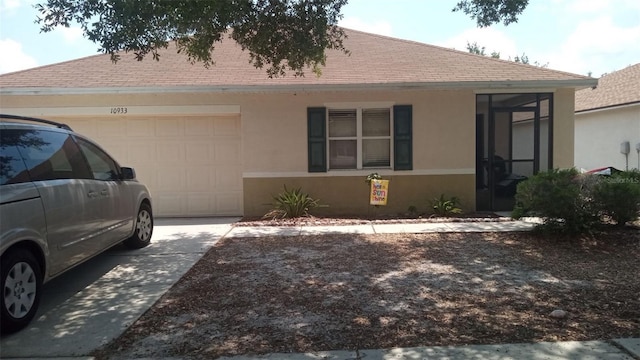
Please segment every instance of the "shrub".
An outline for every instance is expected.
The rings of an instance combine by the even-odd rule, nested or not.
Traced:
[[[455,197],[447,198],[442,193],[439,198],[434,198],[431,203],[434,213],[439,216],[444,216],[462,213],[462,209],[459,206],[459,199]]]
[[[311,198],[308,194],[302,192],[300,188],[289,190],[284,185],[284,191],[276,196],[273,197],[274,201],[274,208],[265,215],[264,218],[270,218],[274,219],[279,218],[295,218],[309,215],[309,210],[320,206],[319,204],[319,200]]]
[[[556,170],[541,172],[518,184],[517,191],[515,198],[516,204],[512,216],[517,219],[529,215],[538,216],[543,219],[542,229],[557,232],[580,233],[592,230],[599,222],[598,216],[592,200],[592,194],[598,181],[597,177],[589,175],[580,176],[575,169]]]
[[[607,217],[615,221],[617,225],[622,226],[626,223],[637,219],[640,211],[640,172],[636,171],[628,171],[619,173],[602,179],[596,186],[593,193],[593,200],[601,216]]]

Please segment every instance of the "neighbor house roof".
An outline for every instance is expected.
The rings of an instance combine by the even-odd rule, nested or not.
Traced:
[[[111,62],[109,55],[103,54],[11,73],[0,75],[0,92],[8,93],[57,89],[61,91],[95,89],[141,89],[148,88],[191,89],[198,88],[214,90],[294,88],[313,89],[346,88],[360,86],[368,88],[385,87],[415,88],[428,87],[530,87],[551,86],[582,87],[595,85],[597,80],[579,75],[487,57],[421,43],[345,29],[348,36],[344,43],[351,55],[333,50],[327,52],[326,67],[322,68],[322,75],[318,77],[310,70],[302,77],[295,77],[292,72],[283,77],[269,78],[264,69],[256,69],[249,62],[249,56],[232,40],[226,39],[216,45],[212,55],[216,65],[206,69],[201,63],[191,64],[185,54],[177,54],[174,45],[160,52],[160,60],[156,61],[149,57],[142,61],[135,61],[133,54],[121,54],[121,59],[115,64]]]
[[[576,112],[586,111],[632,104],[636,103],[640,103],[640,63],[626,67],[621,70],[610,73],[603,76],[599,79],[597,87],[585,89],[576,92],[576,101],[575,108]]]

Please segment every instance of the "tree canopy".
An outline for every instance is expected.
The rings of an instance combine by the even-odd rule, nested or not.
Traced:
[[[228,35],[249,53],[251,63],[258,68],[265,68],[269,77],[285,75],[289,70],[298,75],[304,75],[304,70],[310,68],[319,75],[321,65],[325,64],[325,50],[334,49],[349,54],[343,43],[346,36],[343,29],[336,25],[342,17],[341,10],[348,0],[46,0],[35,5],[39,15],[36,21],[41,27],[41,32],[48,32],[60,26],[68,27],[76,23],[80,25],[86,38],[98,44],[102,52],[110,54],[113,61],[118,61],[121,52],[132,52],[137,60],[143,60],[149,53],[154,59],[159,60],[159,50],[168,47],[170,41],[175,41],[178,53],[184,53],[192,63],[201,62],[207,67],[213,64],[211,54],[218,42]],[[459,1],[453,11],[462,11],[477,21],[477,25],[481,27],[500,22],[507,24],[517,21],[517,17],[527,6],[528,0],[465,0]]]

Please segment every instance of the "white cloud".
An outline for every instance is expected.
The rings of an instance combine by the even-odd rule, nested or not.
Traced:
[[[626,9],[629,11],[640,11],[640,1],[634,0],[612,0],[608,1],[598,0],[570,0],[566,5],[566,9],[570,12],[600,14],[611,13],[618,9]]]
[[[597,78],[603,73],[621,69],[609,67],[612,59],[624,66],[640,62],[640,49],[638,45],[640,41],[640,25],[626,28],[616,25],[610,16],[602,16],[597,18],[580,22],[575,29],[566,39],[560,47],[547,55],[551,68],[585,74],[591,71]]]
[[[339,21],[339,26],[355,30],[382,35],[388,36],[392,36],[392,27],[390,23],[386,21],[378,21],[366,22],[360,18],[354,17],[346,17]]]
[[[23,6],[31,6],[38,0],[0,0],[0,11],[5,12],[11,12],[12,15],[18,9]]]
[[[0,57],[0,73],[12,72],[34,67],[38,65],[36,60],[23,52],[21,44],[11,39],[2,39],[0,42],[0,53],[4,55]]]
[[[57,30],[61,32],[61,33],[66,43],[74,43],[81,39],[83,39],[83,30],[79,27],[62,27]]]
[[[480,48],[484,47],[486,55],[489,55],[493,52],[499,52],[502,59],[507,59],[511,56],[521,55],[521,51],[517,48],[515,41],[502,32],[493,28],[470,28],[452,38],[447,39],[443,42],[437,44],[437,45],[462,51],[467,51],[467,43],[473,44],[475,42]]]

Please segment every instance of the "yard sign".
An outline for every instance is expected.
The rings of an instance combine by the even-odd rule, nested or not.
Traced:
[[[373,179],[375,180],[371,180],[370,204],[371,205],[387,205],[388,190],[389,180],[377,180]]]

